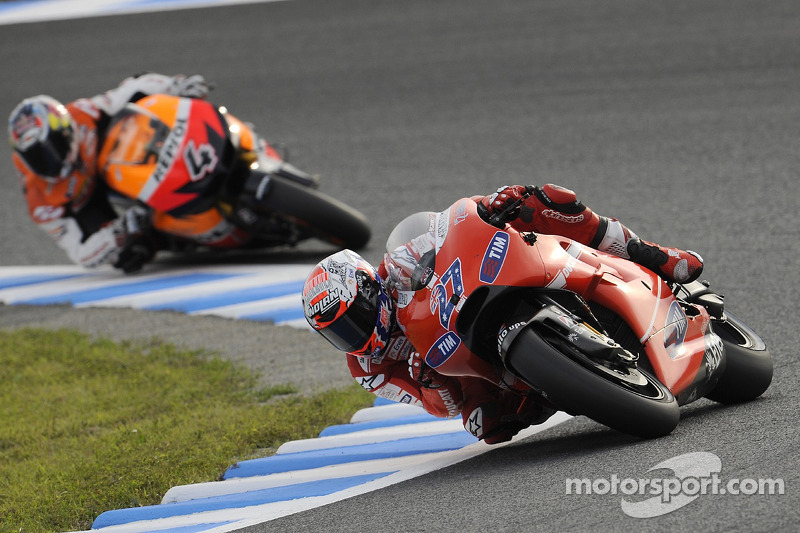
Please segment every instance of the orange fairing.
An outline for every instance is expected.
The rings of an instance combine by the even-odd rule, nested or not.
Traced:
[[[100,169],[105,173],[108,185],[126,197],[134,198],[159,211],[168,212],[179,209],[181,213],[192,212],[192,203],[202,197],[205,190],[220,171],[228,137],[228,126],[214,106],[203,100],[181,98],[163,95],[153,95],[130,105],[114,119],[108,130],[99,158]]]
[[[185,215],[181,217],[174,217],[162,212],[155,212],[152,216],[155,229],[194,240],[198,240],[202,241],[205,236],[213,236],[215,231],[222,225],[228,226],[224,218],[217,209],[211,209],[199,214],[189,215]]]
[[[248,125],[229,113],[226,109],[221,109],[223,115],[228,124],[229,131],[233,142],[242,152],[250,152],[253,158],[256,158],[256,152],[263,149],[263,153],[270,158],[277,160],[281,160],[282,156],[270,145],[262,140],[263,146],[259,147],[254,131]]]
[[[235,145],[239,147],[242,151],[246,151],[250,152],[255,151],[255,140],[253,132],[246,124],[225,110],[223,110],[223,116],[228,124],[228,128]]]
[[[105,144],[99,159],[100,166],[108,170],[109,185],[117,191],[126,196],[136,198],[144,187],[150,177],[158,159],[158,149],[164,140],[163,135],[159,138],[151,117],[141,114],[126,114],[115,123],[108,131],[108,139],[114,138],[115,142]],[[167,131],[165,126],[161,131]]]

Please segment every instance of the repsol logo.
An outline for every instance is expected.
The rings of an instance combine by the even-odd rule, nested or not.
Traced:
[[[162,181],[167,172],[172,165],[174,160],[181,145],[187,129],[187,119],[184,117],[178,117],[172,130],[165,142],[159,156],[157,166],[152,175],[152,179],[158,183]]]
[[[434,369],[439,366],[449,359],[461,344],[461,339],[453,332],[448,332],[437,339],[425,356],[426,363]]]
[[[486,250],[481,264],[479,278],[482,283],[493,283],[499,274],[505,260],[509,245],[509,235],[501,231],[496,232]]]

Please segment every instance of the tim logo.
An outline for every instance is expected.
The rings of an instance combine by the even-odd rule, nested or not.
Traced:
[[[494,282],[499,274],[505,260],[509,244],[509,234],[498,230],[495,234],[485,252],[481,265],[479,277],[480,281],[484,283],[490,284]]]
[[[441,365],[452,356],[461,343],[461,339],[453,332],[448,332],[438,338],[425,356],[425,361],[430,367],[435,368]]]
[[[685,314],[680,305],[676,302],[672,302],[668,313],[664,335],[664,345],[671,359],[675,359],[681,352],[688,326],[688,322]]]

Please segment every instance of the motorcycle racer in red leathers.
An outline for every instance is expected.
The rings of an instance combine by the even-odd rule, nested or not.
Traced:
[[[129,208],[124,217],[118,217],[108,198],[108,189],[97,169],[98,152],[111,119],[129,104],[149,95],[160,93],[195,98],[206,98],[211,86],[200,76],[171,76],[149,73],[124,79],[118,87],[91,98],[82,98],[65,105],[46,95],[25,98],[10,114],[8,130],[13,153],[13,161],[18,173],[32,220],[52,237],[73,262],[88,267],[110,264],[127,272],[137,270],[156,253],[155,244],[147,231],[150,221],[145,210],[137,206]]]
[[[404,325],[397,322],[395,313],[398,292],[394,284],[397,254],[388,252],[377,269],[351,250],[344,250],[330,256],[316,265],[306,280],[302,296],[305,316],[310,325],[338,349],[347,353],[347,364],[352,375],[365,389],[390,400],[420,406],[436,417],[453,417],[460,414],[466,430],[487,443],[492,444],[508,441],[523,428],[546,421],[555,411],[544,401],[527,401],[512,389],[521,385],[511,376],[497,376],[497,381],[508,384],[507,391],[482,378],[445,376],[429,367],[404,333]],[[631,260],[655,272],[668,281],[686,283],[697,278],[702,273],[703,259],[694,252],[664,247],[643,240],[616,219],[600,216],[580,202],[572,190],[550,184],[541,187],[516,185],[502,187],[490,195],[473,197],[484,220],[500,217],[518,231],[561,235],[596,249]],[[399,255],[419,259],[423,252],[419,243],[412,242],[398,248]]]

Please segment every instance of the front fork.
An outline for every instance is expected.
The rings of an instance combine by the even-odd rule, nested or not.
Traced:
[[[258,138],[258,144],[259,148],[257,156],[257,168],[270,174],[278,175],[301,185],[315,189],[319,188],[319,176],[306,173],[288,162],[288,149],[284,148],[282,155],[271,145],[262,139]]]
[[[569,345],[584,355],[610,368],[636,368],[639,356],[625,349],[613,339],[601,332],[599,324],[595,325],[568,311],[559,304],[553,302],[544,305],[533,317],[526,321],[520,321],[504,327],[498,336],[498,352],[504,363],[506,354],[514,339],[524,328],[532,327],[546,337],[557,338]]]

